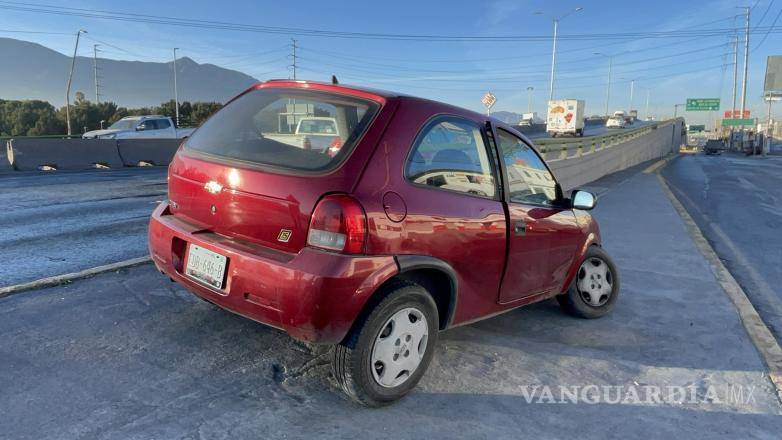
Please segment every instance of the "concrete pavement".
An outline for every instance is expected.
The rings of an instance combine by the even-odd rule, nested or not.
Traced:
[[[778,286],[782,285],[782,236],[779,232],[779,226],[782,222],[782,194],[779,190],[782,186],[782,157],[772,156],[765,158],[726,153],[720,156],[706,156],[702,154],[683,156],[674,161],[662,172],[676,194],[712,245],[719,256],[743,288],[778,341],[782,341],[782,291]]]
[[[166,169],[165,167],[75,172],[59,171],[48,174],[37,172],[18,172],[0,177],[0,205],[4,211],[0,218],[0,287],[31,281],[49,276],[73,272],[126,259],[147,255],[146,233],[149,216],[159,201],[166,198]]]
[[[733,309],[653,175],[632,173],[639,168],[590,184],[602,194],[595,215],[600,222],[605,247],[614,257],[621,272],[623,291],[613,314],[601,320],[579,320],[562,314],[553,300],[443,333],[434,361],[416,392],[394,406],[375,410],[359,408],[338,394],[330,378],[327,358],[299,345],[278,331],[245,320],[200,301],[147,266],[105,274],[68,285],[0,298],[0,406],[3,410],[0,438],[350,438],[720,438],[778,439],[782,428],[781,406],[757,353]],[[655,400],[644,394],[646,389],[665,389],[686,390],[684,398]],[[561,391],[575,389],[586,395],[558,404]]]

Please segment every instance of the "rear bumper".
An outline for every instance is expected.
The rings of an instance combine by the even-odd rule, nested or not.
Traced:
[[[149,250],[156,267],[172,279],[185,286],[194,294],[221,307],[258,322],[284,330],[294,338],[315,343],[338,343],[344,338],[367,300],[379,285],[399,271],[393,256],[348,256],[321,251],[306,247],[296,254],[277,251],[269,248],[203,231],[171,214],[167,203],[163,203],[153,212],[149,227]],[[222,291],[206,286],[184,275],[185,258],[189,244],[195,244],[227,257],[226,279]]]

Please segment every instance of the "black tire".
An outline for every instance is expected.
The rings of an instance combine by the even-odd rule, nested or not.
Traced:
[[[558,301],[564,311],[574,316],[589,319],[599,318],[611,312],[618,298],[620,290],[620,279],[618,271],[610,256],[601,248],[596,246],[591,246],[579,266],[579,268],[569,289],[564,293],[556,297]],[[609,277],[599,282],[609,282],[611,287],[609,296],[603,300],[602,298],[594,300],[600,305],[594,305],[587,301],[584,296],[589,297],[589,293],[582,293],[579,288],[579,281],[584,278],[586,273],[582,266],[588,261],[593,263],[596,259],[601,261],[607,266]]]
[[[343,342],[337,345],[333,351],[332,366],[335,379],[346,394],[353,400],[360,404],[372,407],[387,405],[405,396],[416,386],[430,364],[438,338],[439,320],[437,307],[431,295],[422,286],[415,284],[401,281],[385,287],[383,299],[375,306],[361,315]],[[375,341],[380,335],[389,319],[396,313],[407,308],[414,308],[421,312],[427,323],[428,333],[424,352],[417,367],[401,384],[391,387],[382,386],[375,378],[371,362]]]

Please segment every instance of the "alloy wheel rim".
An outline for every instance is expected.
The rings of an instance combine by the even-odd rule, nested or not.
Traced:
[[[385,323],[376,337],[373,345],[370,365],[375,381],[381,386],[387,388],[397,387],[409,379],[418,368],[426,351],[428,340],[428,323],[424,314],[416,308],[410,307],[401,310],[393,314]]]
[[[599,307],[605,305],[610,298],[613,290],[613,275],[606,262],[599,258],[595,257],[590,257],[583,262],[579,269],[578,274],[577,289],[580,296],[585,303],[593,307]]]

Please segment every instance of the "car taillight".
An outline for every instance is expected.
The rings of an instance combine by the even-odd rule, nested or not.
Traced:
[[[366,239],[366,216],[362,207],[355,199],[346,195],[330,195],[321,199],[314,210],[310,223],[307,242],[309,246],[350,254],[360,254],[364,252]]]
[[[327,153],[329,157],[333,157],[337,155],[339,152],[342,146],[342,142],[341,138],[337,136],[333,140],[330,144],[328,148],[328,153]]]

